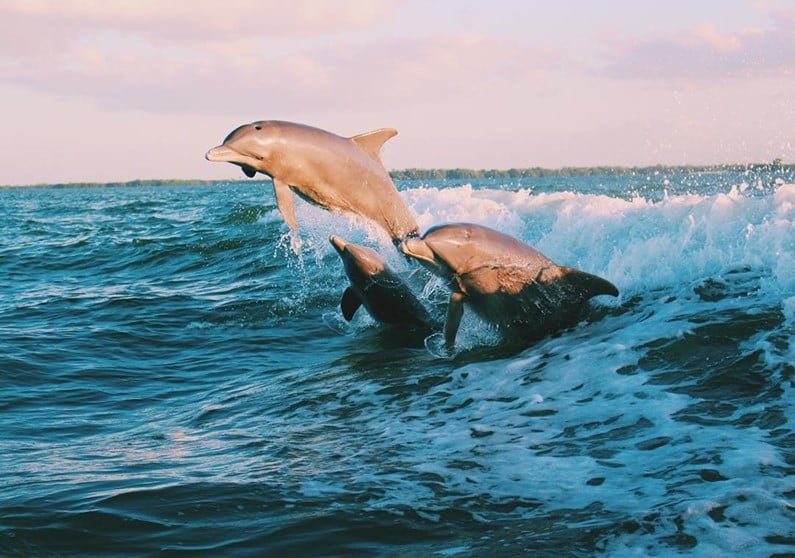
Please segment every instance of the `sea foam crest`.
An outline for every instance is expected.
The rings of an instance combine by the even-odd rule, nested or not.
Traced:
[[[570,192],[533,194],[531,190],[476,189],[469,185],[445,188],[422,187],[404,191],[404,198],[417,215],[421,230],[444,223],[471,222],[488,226],[514,236],[532,245],[560,264],[575,267],[604,276],[626,292],[638,292],[653,288],[663,288],[745,266],[768,269],[775,288],[791,292],[795,284],[795,185],[781,184],[772,195],[750,196],[735,187],[728,193],[705,195],[692,194],[669,196],[657,202],[638,196],[628,199]]]

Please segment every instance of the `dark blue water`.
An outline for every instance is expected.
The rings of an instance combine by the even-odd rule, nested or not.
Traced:
[[[340,261],[326,239],[331,234],[374,247],[410,279],[431,309],[442,317],[447,294],[443,285],[400,257],[387,239],[366,224],[299,203],[300,239],[290,238],[276,210],[270,183],[154,187],[0,189],[0,556],[390,556],[792,555],[795,551],[795,451],[793,381],[795,354],[795,182],[790,176],[756,178],[721,173],[658,177],[626,176],[398,185],[423,228],[453,220],[483,223],[523,239],[559,263],[599,274],[619,286],[621,299],[596,299],[578,326],[519,351],[502,347],[494,332],[468,312],[461,323],[459,352],[448,360],[431,355],[420,339],[379,327],[363,312],[343,327],[338,304],[346,284]]]

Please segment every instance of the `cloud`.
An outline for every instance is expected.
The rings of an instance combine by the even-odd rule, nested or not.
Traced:
[[[673,34],[662,34],[640,39],[621,38],[604,40],[608,61],[599,73],[612,78],[636,78],[674,80],[705,80],[719,78],[733,78],[795,76],[795,11],[779,11],[771,14],[772,26],[766,29],[748,28],[732,32],[724,32],[712,23],[706,23],[684,32]]]
[[[136,99],[127,108],[155,108],[149,97],[161,96],[163,109],[184,106],[186,99],[201,99],[203,88],[221,79],[240,88],[257,81],[257,75],[276,75],[284,66],[278,59],[285,49],[280,45],[333,37],[339,33],[363,31],[390,18],[398,0],[228,0],[222,3],[214,0],[80,0],[0,0],[0,18],[4,23],[0,41],[0,83],[26,86],[60,96],[93,98],[101,104],[123,109],[130,98]],[[235,71],[245,73],[245,78],[235,79]]]
[[[212,0],[135,0],[83,0],[77,3],[60,0],[1,0],[0,15],[9,30],[0,36],[0,85],[21,86],[58,97],[81,99],[112,110],[224,114],[262,110],[285,113],[310,105],[331,111],[349,107],[374,108],[435,100],[442,103],[446,95],[472,96],[489,88],[531,83],[542,78],[559,65],[560,53],[545,47],[516,40],[473,34],[458,34],[414,37],[390,35],[384,28],[401,0],[229,0],[223,3]]]
[[[0,6],[0,14],[6,22],[11,19],[34,32],[38,25],[57,26],[64,38],[73,37],[76,31],[106,30],[110,29],[140,33],[163,38],[198,40],[221,40],[232,37],[300,35],[322,32],[333,32],[364,28],[391,16],[397,0],[293,0],[286,2],[279,0],[174,0],[159,0],[83,0],[79,2],[59,0],[5,0]]]
[[[367,94],[392,102],[413,102],[427,97],[444,98],[449,95],[464,94],[486,88],[506,86],[520,86],[543,78],[557,67],[562,56],[553,49],[513,40],[499,39],[478,35],[452,35],[411,39],[403,38],[379,40],[366,43],[343,45],[330,51],[316,53],[316,62],[328,70],[338,87],[347,88],[355,87]]]
[[[396,37],[352,37],[343,44],[335,38],[317,38],[309,43],[285,39],[275,41],[254,36],[243,36],[208,42],[178,41],[155,43],[137,34],[99,34],[73,41],[58,51],[49,49],[27,54],[27,58],[6,58],[0,82],[28,87],[42,92],[85,99],[109,108],[163,112],[225,113],[266,109],[281,113],[311,104],[333,110],[351,106],[370,107],[421,102],[430,97],[442,102],[446,95],[467,95],[487,88],[532,83],[556,68],[561,56],[556,51],[514,40],[493,38],[477,35],[457,35],[416,38]]]

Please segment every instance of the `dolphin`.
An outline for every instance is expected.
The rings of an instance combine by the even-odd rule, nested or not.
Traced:
[[[231,132],[220,145],[209,150],[205,156],[208,161],[228,162],[240,166],[247,177],[253,177],[258,171],[272,178],[278,207],[287,225],[293,230],[298,230],[291,190],[309,202],[328,210],[351,213],[371,220],[387,232],[397,246],[403,238],[418,235],[418,227],[413,216],[399,195],[380,158],[380,151],[384,143],[398,133],[387,127],[347,138],[307,125],[283,121],[258,121],[240,126]]]
[[[466,302],[479,316],[496,327],[504,336],[517,340],[530,341],[539,339],[562,328],[576,324],[580,311],[589,299],[598,295],[618,296],[618,289],[607,280],[573,268],[559,266],[535,249],[510,236],[481,225],[460,223],[437,226],[430,229],[420,238],[406,238],[399,247],[403,253],[418,260],[421,264],[448,281],[451,292],[444,332],[446,348],[452,350]]]
[[[428,330],[433,328],[435,324],[424,306],[414,295],[406,283],[389,267],[381,256],[370,248],[346,242],[338,236],[332,235],[330,240],[343,262],[345,270],[351,284],[344,292],[341,302],[341,307],[345,320],[351,321],[359,307],[363,305],[371,316],[379,322],[392,325],[403,325]]]

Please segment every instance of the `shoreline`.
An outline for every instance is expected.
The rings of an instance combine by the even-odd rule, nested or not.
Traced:
[[[537,167],[503,169],[435,168],[413,168],[389,170],[390,177],[394,180],[423,180],[506,179],[541,178],[595,176],[644,175],[658,175],[662,173],[715,173],[726,172],[749,173],[795,173],[795,164],[773,163],[705,165],[689,165],[615,166],[575,167],[547,168]],[[19,188],[70,188],[93,187],[129,187],[203,185],[245,183],[249,184],[270,183],[270,179],[242,179],[238,180],[218,179],[136,179],[127,181],[49,183],[0,185],[0,189]]]

